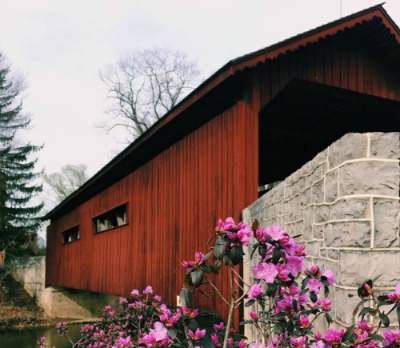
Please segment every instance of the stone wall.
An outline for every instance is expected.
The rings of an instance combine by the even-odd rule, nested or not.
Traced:
[[[278,223],[292,235],[302,235],[298,240],[307,246],[308,261],[333,270],[337,276],[332,293],[334,304],[332,310],[334,319],[338,324],[347,325],[351,323],[352,310],[359,300],[356,292],[357,286],[367,279],[372,279],[375,285],[383,290],[392,290],[396,283],[400,281],[400,234],[399,230],[400,210],[399,192],[400,184],[400,133],[368,133],[364,134],[347,134],[320,153],[313,159],[243,211],[243,218],[248,224],[257,218],[263,226]]]
[[[19,261],[12,266],[13,271],[12,274],[13,278],[22,284],[25,290],[45,312],[50,317],[68,320],[90,320],[100,316],[105,305],[114,304],[117,299],[117,296],[106,295],[90,292],[63,288],[49,287],[45,287],[45,256],[41,257],[33,257]]]

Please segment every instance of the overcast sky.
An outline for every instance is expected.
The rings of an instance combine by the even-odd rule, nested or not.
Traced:
[[[114,137],[106,135],[94,125],[103,119],[107,104],[106,91],[98,76],[99,70],[116,61],[120,55],[140,49],[162,47],[181,50],[197,61],[205,78],[230,60],[331,21],[340,18],[342,5],[342,16],[347,15],[379,3],[379,1],[359,0],[228,0],[107,0],[0,0],[0,48],[14,68],[25,73],[29,86],[23,108],[32,115],[33,127],[29,132],[29,138],[33,143],[46,145],[39,155],[39,166],[49,172],[58,171],[62,165],[84,163],[88,165],[90,175],[94,174],[116,154],[115,150],[122,147]],[[400,26],[400,0],[387,0],[384,7],[396,23]]]

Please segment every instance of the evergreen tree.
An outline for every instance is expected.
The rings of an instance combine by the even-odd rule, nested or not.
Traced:
[[[27,254],[31,252],[27,246],[29,241],[36,233],[41,224],[38,216],[43,204],[32,204],[31,200],[42,189],[36,182],[40,174],[34,171],[36,159],[32,159],[32,155],[38,151],[41,147],[22,142],[19,136],[19,131],[25,129],[30,124],[30,118],[22,113],[22,103],[19,99],[21,88],[20,80],[11,74],[9,66],[5,62],[4,56],[0,53],[0,251],[6,251],[6,261],[16,256]]]

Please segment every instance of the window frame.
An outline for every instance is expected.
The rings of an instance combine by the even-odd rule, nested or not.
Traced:
[[[75,226],[69,228],[63,231],[62,230],[61,236],[62,234],[62,241],[63,245],[67,245],[80,240],[80,230],[79,225],[75,225]],[[68,237],[75,235],[75,238],[68,240]]]
[[[96,216],[92,219],[93,231],[94,234],[98,234],[119,228],[125,226],[129,224],[128,217],[128,203],[124,203],[117,206],[103,213]],[[102,224],[105,225],[102,229],[99,229],[99,225],[100,221],[98,220],[103,220]],[[122,218],[122,222],[118,221]]]

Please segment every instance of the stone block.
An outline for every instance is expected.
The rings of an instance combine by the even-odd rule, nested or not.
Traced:
[[[313,234],[313,238],[316,239],[323,240],[324,238],[324,225],[313,225],[312,228]]]
[[[365,194],[374,194],[381,195],[398,196],[399,192],[400,174],[400,168],[398,163],[382,162],[367,162],[349,163],[340,168],[339,181],[339,190],[342,195]]]
[[[312,178],[313,183],[315,183],[319,181],[323,180],[325,174],[327,170],[327,165],[326,163],[322,163],[317,166],[312,174]]]
[[[323,223],[329,221],[330,217],[330,206],[328,205],[319,205],[315,206],[315,213],[314,222],[317,223]]]
[[[374,216],[375,226],[375,247],[400,247],[400,238],[399,234],[400,218],[400,201],[396,200],[378,200],[373,203]]]
[[[384,287],[395,286],[400,280],[400,251],[359,251],[341,250],[339,257],[339,265],[340,265],[338,274],[339,284],[345,286],[359,286],[365,281],[369,279],[373,280],[375,286]]]
[[[334,249],[327,249],[327,257],[334,260],[339,260],[339,251]]]
[[[352,290],[337,288],[336,286],[335,291],[335,296],[334,300],[335,312],[336,319],[345,324],[350,326],[352,323],[352,313],[354,309],[360,301],[360,299],[357,294],[357,289]]]
[[[313,242],[306,242],[302,243],[306,246],[306,251],[308,256],[311,257],[316,257],[316,258],[320,257],[320,246],[319,242],[315,241],[311,241]]]
[[[341,199],[331,206],[331,213],[330,220],[354,219],[358,219],[367,218],[369,214],[369,199]]]
[[[322,180],[317,182],[311,187],[311,202],[315,204],[322,203],[324,200],[324,181]]]
[[[348,160],[366,157],[367,153],[368,145],[368,140],[366,134],[350,133],[345,135],[340,139],[334,143],[329,147],[328,156],[328,161],[330,170],[335,167]]]
[[[359,247],[366,248],[370,247],[371,231],[370,222],[357,222],[334,222],[329,224],[330,228],[327,228],[325,232],[325,242],[327,247]]]
[[[305,207],[312,203],[311,196],[311,188],[309,187],[299,193],[300,204],[300,208],[304,208]]]
[[[371,157],[376,157],[388,159],[400,159],[400,132],[393,132],[391,133],[371,133],[370,138],[370,144],[371,148],[370,151]]]
[[[313,238],[313,232],[312,230],[314,218],[314,213],[315,207],[313,206],[307,206],[303,211],[303,239],[306,240],[312,240]]]
[[[333,170],[335,171],[329,172],[327,173],[325,177],[325,201],[327,202],[331,202],[335,200],[338,196],[338,170]]]

